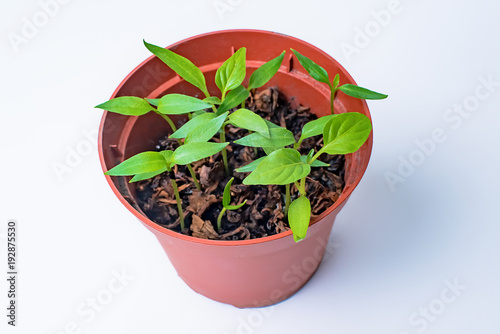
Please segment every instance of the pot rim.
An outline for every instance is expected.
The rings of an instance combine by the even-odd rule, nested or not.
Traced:
[[[140,213],[126,200],[117,188],[109,175],[104,175],[112,190],[118,198],[120,202],[144,224],[150,228],[174,238],[180,239],[185,241],[214,246],[244,246],[270,242],[284,238],[293,238],[293,234],[291,230],[270,236],[246,240],[215,240],[198,238],[180,233],[161,226]],[[208,32],[189,37],[165,47],[170,49],[182,44],[205,36],[228,33],[243,33],[272,34],[280,35],[311,48],[325,56],[335,63],[344,71],[350,81],[355,82],[349,73],[331,56],[317,47],[307,42],[292,36],[277,32],[254,29],[227,29]],[[373,141],[373,129],[364,145],[368,145],[366,165],[358,170],[353,182],[345,186],[336,202],[321,214],[311,219],[309,227],[314,225],[329,215],[345,202],[362,179],[368,165],[372,151]],[[108,111],[104,111],[99,127],[98,144],[98,148],[99,158],[103,172],[107,171],[103,152],[102,141],[102,137],[104,126]],[[151,55],[132,70],[122,81],[111,95],[110,99],[114,98],[126,83],[130,77],[134,75],[142,66],[157,56]],[[364,109],[368,110],[368,116],[371,121],[371,116],[367,104],[365,100],[361,100]],[[345,154],[346,163],[352,159],[352,154]]]

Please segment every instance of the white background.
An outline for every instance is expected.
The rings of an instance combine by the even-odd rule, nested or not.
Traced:
[[[19,292],[18,327],[6,326],[7,285],[2,273],[0,283],[1,333],[340,333],[344,334],[499,333],[500,291],[499,286],[500,179],[498,171],[500,84],[499,1],[403,0],[394,8],[389,0],[331,1],[208,0],[182,1],[52,1],[4,1],[0,4],[0,109],[0,222],[1,266],[5,274],[6,222],[15,218],[19,226]],[[254,28],[277,31],[306,40],[334,56],[351,74],[359,85],[389,94],[388,100],[369,102],[374,124],[374,151],[366,175],[335,224],[331,237],[334,253],[328,254],[316,275],[299,293],[281,304],[265,309],[239,309],[214,302],[191,291],[179,278],[154,237],[119,203],[103,178],[94,137],[102,113],[92,107],[108,99],[115,88],[132,69],[151,54],[142,46],[142,39],[165,46],[198,33],[231,28]],[[64,174],[55,172],[55,166],[65,165],[73,151],[81,152]],[[90,311],[92,298],[111,296],[98,311]],[[428,144],[435,129],[442,134],[438,143]],[[119,272],[127,274],[122,284],[114,281]],[[379,14],[380,24],[374,17],[388,8],[393,10],[390,16]],[[459,284],[458,291],[449,290],[448,284]],[[425,153],[416,142],[427,143]],[[36,23],[36,31],[24,27]],[[462,117],[453,110],[464,109]]]

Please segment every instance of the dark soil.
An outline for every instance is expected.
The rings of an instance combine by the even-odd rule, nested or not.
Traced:
[[[150,219],[160,225],[179,232],[197,237],[222,240],[242,240],[263,237],[283,232],[290,228],[283,214],[285,186],[270,185],[266,186],[244,186],[241,181],[249,174],[233,172],[234,181],[231,187],[232,206],[247,200],[247,204],[236,211],[227,211],[223,218],[221,233],[216,233],[216,221],[222,207],[222,196],[224,188],[230,177],[225,174],[221,154],[219,153],[213,156],[192,164],[202,188],[202,192],[196,190],[186,166],[177,166],[174,170],[183,204],[186,226],[181,232],[174,193],[170,181],[169,173],[164,173],[148,180],[138,182],[137,187],[138,204]],[[246,103],[246,107],[271,121],[292,131],[298,140],[303,125],[309,121],[318,118],[305,107],[291,109],[286,99],[275,88],[269,88],[260,92],[253,92]],[[329,163],[329,167],[314,168],[306,181],[306,190],[312,206],[312,216],[319,215],[337,200],[344,186],[344,156],[321,155],[320,160]],[[227,147],[230,171],[240,167],[264,155],[260,148],[255,153],[254,148],[246,147],[232,143]],[[312,149],[318,150],[323,146],[320,136],[304,140],[301,146],[301,154],[306,155]],[[248,131],[228,126],[226,130],[226,140],[231,142],[246,135]],[[157,150],[174,149],[178,146],[177,141],[166,137],[157,146]],[[297,189],[292,185],[292,201],[297,195]]]

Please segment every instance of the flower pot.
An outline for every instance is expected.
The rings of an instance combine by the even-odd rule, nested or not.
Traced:
[[[179,275],[192,289],[209,298],[239,307],[260,307],[274,304],[291,296],[305,284],[318,268],[326,248],[335,218],[360,180],[368,164],[372,145],[372,134],[358,152],[346,156],[345,171],[345,187],[338,201],[323,213],[313,219],[305,239],[295,244],[291,231],[263,238],[240,241],[205,240],[181,234],[159,226],[145,216],[135,203],[135,186],[122,177],[106,177],[111,188],[123,205],[137,217],[158,239]],[[201,69],[205,76],[210,94],[220,93],[214,82],[216,69],[239,47],[247,47],[247,80],[251,72],[283,51],[287,50],[284,62],[278,73],[266,86],[276,86],[293,103],[309,106],[312,112],[319,116],[329,115],[329,88],[311,78],[292,55],[290,48],[296,49],[326,69],[332,75],[340,72],[341,84],[356,84],[351,77],[334,59],[314,46],[292,37],[272,32],[252,30],[230,30],[209,33],[193,37],[174,44],[168,48],[188,58]],[[114,113],[104,112],[99,133],[99,152],[102,168],[106,171],[133,155],[146,150],[154,150],[157,142],[165,133],[167,126],[159,116],[153,113],[138,117],[125,116]],[[181,93],[202,97],[199,90],[183,80],[153,55],[132,71],[117,88],[112,97],[131,95],[152,98],[157,98],[167,93]],[[366,102],[339,93],[335,102],[336,112],[358,112],[370,117]]]

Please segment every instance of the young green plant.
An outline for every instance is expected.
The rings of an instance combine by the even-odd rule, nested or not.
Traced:
[[[245,108],[245,102],[249,95],[251,90],[261,87],[267,83],[278,71],[284,58],[285,51],[275,58],[265,63],[258,68],[251,74],[247,89],[242,84],[246,74],[245,48],[241,48],[236,52],[217,70],[216,77],[216,83],[222,93],[222,102],[217,111],[218,115],[240,104],[241,108]],[[238,78],[234,86],[238,85],[235,89],[230,91],[225,99],[226,86],[230,83],[232,77]],[[226,168],[226,171],[229,175],[229,170],[224,150],[223,157]],[[225,125],[221,130],[221,140],[225,139]],[[255,131],[249,128],[244,128],[251,132]],[[246,122],[251,124],[251,118]],[[226,73],[234,74],[231,75]]]
[[[173,169],[177,165],[187,165],[191,163],[210,156],[219,152],[229,144],[227,143],[199,142],[192,142],[178,147],[175,151],[170,150],[166,150],[158,152],[151,151],[143,152],[133,156],[106,172],[105,175],[116,176],[133,176],[130,182],[134,182],[148,179],[167,171],[170,173],[170,179],[174,192],[177,204],[181,230],[184,230],[185,226],[181,200]]]
[[[222,100],[209,94],[204,76],[200,69],[189,60],[171,51],[144,41],[145,46],[185,80],[201,90],[207,98],[203,100],[183,94],[168,94],[159,99],[146,99],[133,96],[118,97],[97,106],[108,111],[130,116],[140,116],[152,111],[156,113],[166,120],[174,133],[170,137],[178,139],[179,145],[186,143],[207,141],[212,136],[220,130],[221,142],[225,142],[225,125],[231,124],[267,135],[267,126],[258,116],[246,109],[233,113],[229,121],[224,122],[226,117],[221,117],[230,109],[238,105],[248,97],[249,90],[264,85],[278,70],[283,58],[283,54],[259,67],[251,76],[248,90],[241,85],[246,75],[246,49],[242,48],[233,54],[217,71],[215,81],[222,94]],[[179,131],[168,115],[183,115],[187,114],[190,120]],[[202,190],[191,165],[186,164],[197,189]],[[222,152],[226,171],[229,172],[225,147]],[[210,113],[204,110],[211,107],[214,112]]]
[[[357,98],[375,100],[388,98],[388,95],[383,94],[372,91],[365,88],[350,84],[339,85],[340,83],[340,77],[337,73],[331,82],[327,72],[325,69],[307,57],[299,53],[298,51],[291,49],[296,56],[300,63],[306,70],[312,78],[329,86],[331,94],[330,97],[330,102],[331,114],[334,115],[334,101],[336,93],[339,90],[350,96]]]
[[[167,94],[160,99],[154,100],[141,98],[133,96],[125,96],[114,98],[95,107],[119,114],[131,116],[140,116],[148,113],[152,111],[164,118],[167,122],[173,131],[178,131],[175,125],[168,115],[179,115],[188,114],[192,112],[201,110],[212,107],[209,103],[205,102],[194,97],[180,94]],[[186,164],[194,183],[198,190],[202,190],[191,165]],[[183,144],[180,140],[179,145]]]
[[[317,159],[324,153],[332,155],[337,154],[346,154],[354,152],[359,149],[368,137],[371,131],[371,123],[368,117],[359,113],[345,113],[331,117],[325,125],[322,131],[324,146],[316,152],[312,149],[307,156],[302,156],[297,148],[286,148],[282,146],[296,144],[292,133],[288,130],[281,127],[278,135],[269,140],[263,137],[258,138],[259,134],[255,133],[240,139],[234,142],[244,145],[251,146],[257,145],[265,150],[271,146],[273,150],[268,155],[236,170],[240,172],[251,172],[242,182],[246,185],[286,185],[285,204],[285,212],[296,242],[305,237],[310,220],[311,205],[306,192],[306,178],[310,173],[312,167],[324,167],[329,165]],[[290,184],[295,184],[300,196],[291,203]],[[278,128],[273,128],[271,133],[277,133]]]
[[[332,155],[337,154],[348,154],[357,151],[367,139],[372,130],[371,121],[365,115],[358,113],[346,113],[334,115],[334,105],[335,93],[339,90],[353,97],[365,99],[385,99],[387,95],[374,92],[364,88],[349,84],[339,86],[340,78],[338,73],[331,83],[327,71],[310,59],[293,50],[302,65],[314,79],[327,84],[331,90],[331,114],[309,122],[304,125],[300,138],[296,143],[292,132],[268,122],[271,136],[267,139],[258,134],[252,134],[234,142],[243,145],[263,148],[268,155],[238,169],[237,172],[252,172],[244,179],[243,184],[265,184],[285,185],[285,215],[288,219],[295,241],[302,240],[306,235],[310,220],[311,205],[306,192],[306,178],[313,167],[329,166],[317,159],[324,153]],[[301,156],[299,150],[303,140],[318,135],[323,135],[323,147],[317,152],[311,150],[307,156]],[[299,192],[299,197],[291,203],[290,186],[293,182]],[[293,148],[285,148],[285,146],[293,144]]]
[[[274,58],[262,65],[254,71],[251,75],[249,79],[247,90],[249,93],[253,89],[259,88],[263,86],[268,82],[275,76],[279,69],[283,61],[285,54],[284,50],[280,55]],[[241,105],[243,109],[245,106],[245,99]]]
[[[231,201],[231,196],[230,189],[234,178],[231,178],[227,183],[224,189],[223,196],[223,207],[219,215],[218,216],[217,223],[217,227],[219,234],[221,230],[222,220],[224,213],[228,210],[237,210],[246,204],[247,200],[237,205],[230,205]]]
[[[231,71],[229,69],[228,74],[223,77],[224,83],[221,79],[221,74],[218,75],[219,79],[216,77],[216,82],[218,86],[224,84],[223,88],[220,90],[223,91],[222,99],[210,95],[206,84],[206,80],[202,71],[188,59],[170,50],[143,41],[146,48],[173,70],[182,78],[202,91],[205,96],[204,102],[209,103],[214,112],[217,113],[217,109],[214,105],[223,103],[224,97],[228,90],[235,88],[240,84],[236,85],[241,75],[241,71],[243,70],[243,82],[245,69],[240,69],[243,60],[243,68],[245,61],[245,48],[240,49],[242,50],[234,59],[233,65],[238,69]],[[227,154],[225,148],[222,152],[224,163],[226,167],[226,171],[229,172],[227,165]],[[225,136],[221,134],[221,142],[225,141]],[[219,73],[220,68],[217,72]]]
[[[217,109],[218,114],[225,112],[239,105],[243,108],[245,107],[245,102],[249,95],[252,89],[260,88],[268,82],[278,71],[284,58],[285,50],[278,56],[265,63],[255,70],[250,76],[247,88],[243,87],[243,82],[246,75],[246,48],[243,47],[238,50],[229,58],[222,65],[216,72],[215,81],[217,86],[220,90],[222,95],[220,105]],[[227,95],[225,93],[229,91]]]
[[[284,52],[277,57],[265,63],[253,72],[249,79],[249,84],[246,89],[242,84],[246,75],[246,48],[243,47],[239,49],[231,56],[217,69],[215,77],[215,82],[221,93],[221,98],[215,96],[211,96],[207,88],[205,78],[200,69],[189,60],[177,54],[170,50],[148,43],[144,41],[145,46],[154,54],[185,80],[201,90],[205,96],[203,102],[210,103],[215,115],[209,117],[210,113],[200,113],[195,116],[204,116],[196,121],[188,125],[187,123],[180,132],[174,134],[173,138],[184,138],[192,130],[211,118],[220,115],[241,104],[243,107],[245,101],[248,97],[251,89],[258,88],[267,83],[278,71],[284,57]],[[226,149],[223,149],[222,155],[226,173],[230,175]],[[224,123],[220,130],[220,138],[221,142],[225,142],[225,125],[230,123]],[[192,121],[197,117],[192,117]]]

